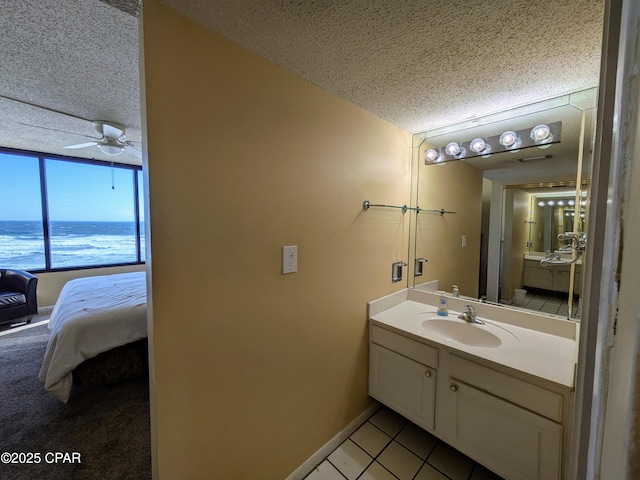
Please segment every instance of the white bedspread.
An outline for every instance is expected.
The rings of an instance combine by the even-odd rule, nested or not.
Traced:
[[[45,388],[64,403],[68,401],[72,385],[72,370],[82,362],[99,354],[114,348],[147,337],[146,282],[145,271],[120,274],[81,278],[69,281],[63,288],[52,312],[49,324],[51,335],[38,379],[45,383]]]

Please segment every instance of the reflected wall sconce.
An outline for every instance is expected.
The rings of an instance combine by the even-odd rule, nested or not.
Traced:
[[[531,147],[546,148],[554,143],[559,143],[562,129],[562,122],[554,122],[547,124],[542,124],[519,130],[507,130],[498,135],[487,137],[477,137],[469,141],[460,142],[452,141],[443,146],[428,149],[425,153],[425,164],[439,164],[450,161],[480,156],[485,158],[497,153],[508,152],[514,153],[522,149]],[[550,158],[550,156],[542,156],[539,158]]]

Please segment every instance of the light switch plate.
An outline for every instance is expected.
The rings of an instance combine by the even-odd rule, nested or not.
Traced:
[[[297,272],[297,245],[291,246],[282,246],[282,274],[286,274],[293,273]]]

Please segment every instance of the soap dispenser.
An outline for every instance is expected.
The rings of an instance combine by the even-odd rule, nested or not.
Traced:
[[[460,294],[459,289],[457,285],[453,285],[453,296],[456,297],[460,297]]]
[[[437,312],[438,315],[443,316],[448,316],[448,309],[447,300],[443,291],[442,293],[441,291],[439,301],[439,306]]]

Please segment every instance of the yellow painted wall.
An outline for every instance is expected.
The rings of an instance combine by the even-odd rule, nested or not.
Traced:
[[[407,259],[408,219],[401,212],[376,209],[362,212],[362,201],[401,204],[409,203],[410,135],[396,127],[211,32],[154,1],[144,1],[144,41],[153,298],[153,344],[159,479],[283,479],[369,406],[366,302],[405,287],[406,282],[391,284],[391,263]],[[281,245],[298,245],[299,273],[281,275]]]
[[[424,150],[431,147],[425,143],[418,154],[419,176],[417,205],[424,210],[441,209],[457,213],[442,216],[438,213],[422,212],[417,215],[416,258],[426,258],[423,276],[416,278],[416,284],[439,279],[439,289],[452,292],[452,285],[457,285],[462,295],[478,298],[481,238],[482,194],[483,175],[481,171],[463,161],[455,161],[440,165],[424,165]],[[466,247],[462,247],[462,235],[466,235]]]

